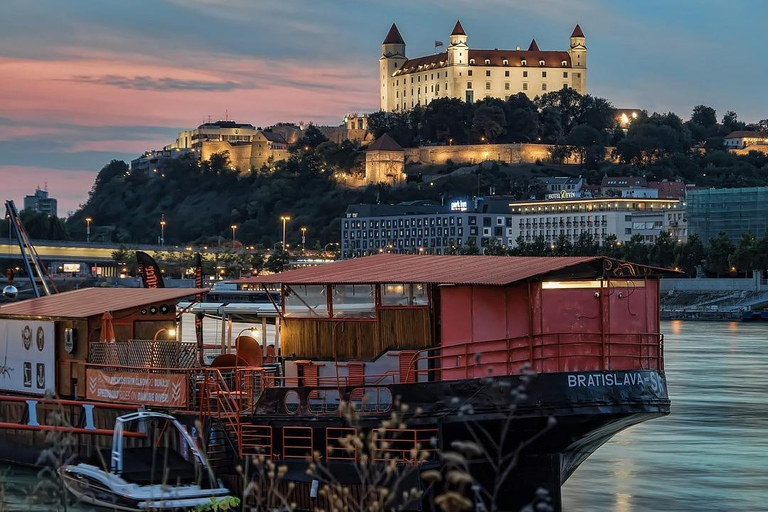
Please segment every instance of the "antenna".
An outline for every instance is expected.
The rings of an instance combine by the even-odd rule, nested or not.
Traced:
[[[228,109],[225,109],[225,121],[229,121],[228,113]]]

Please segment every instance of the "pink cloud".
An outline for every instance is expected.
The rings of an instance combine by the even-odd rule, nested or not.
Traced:
[[[18,208],[22,209],[24,196],[33,194],[36,187],[43,188],[47,183],[50,196],[56,198],[58,202],[58,216],[62,217],[66,216],[68,212],[76,210],[80,204],[85,203],[96,176],[98,172],[83,170],[62,170],[38,167],[0,165],[0,180],[3,184],[3,195],[0,199],[4,201],[10,199],[14,200]]]
[[[74,143],[64,151],[68,153],[77,152],[86,152],[90,151],[105,152],[135,153],[137,156],[145,151],[155,149],[160,149],[171,141],[163,139],[148,140],[145,139],[141,140],[102,140],[94,141],[86,140]]]

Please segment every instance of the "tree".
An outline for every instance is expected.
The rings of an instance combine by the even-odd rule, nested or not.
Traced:
[[[564,131],[561,119],[561,112],[555,107],[545,107],[540,114],[540,132],[542,142],[549,143],[555,143],[562,138]]]
[[[539,114],[533,102],[523,92],[510,96],[507,100],[505,106],[505,116],[507,122],[505,140],[509,142],[533,142],[537,139],[539,127]]]
[[[697,267],[701,265],[705,252],[704,247],[698,234],[693,234],[688,237],[687,242],[676,246],[675,264],[684,272],[690,276],[695,276]]]
[[[467,143],[473,111],[473,107],[465,102],[455,98],[440,98],[431,102],[424,110],[423,119],[418,131],[420,138],[425,141],[436,141],[451,142],[456,144]]]
[[[490,255],[501,256],[507,254],[506,248],[494,237],[489,240],[483,252],[484,255]]]
[[[758,247],[756,238],[750,231],[742,234],[741,238],[728,259],[731,266],[736,268],[740,272],[744,272],[749,276],[749,272],[757,268],[757,253]]]
[[[463,245],[459,250],[459,254],[464,255],[476,255],[480,254],[479,248],[478,248],[474,237],[469,237],[466,245]]]
[[[271,272],[275,273],[282,272],[286,266],[290,261],[290,257],[289,253],[280,246],[274,250],[269,257],[266,263],[265,268]]]
[[[668,231],[662,231],[650,249],[649,254],[650,263],[659,267],[665,268],[669,268],[673,266],[675,261],[675,256],[674,252],[675,248],[675,243]]]
[[[691,122],[705,129],[713,127],[717,124],[716,112],[714,108],[703,105],[698,105],[693,108],[691,119]]]
[[[568,146],[572,147],[574,152],[579,158],[580,167],[582,167],[591,150],[595,153],[594,146],[604,147],[601,133],[594,128],[588,125],[578,125],[571,130],[566,137],[565,142]]]
[[[635,234],[630,239],[628,242],[624,243],[622,247],[623,251],[623,259],[634,263],[643,264],[648,264],[648,246],[645,244],[643,235]]]
[[[619,259],[623,258],[623,253],[621,243],[615,234],[606,236],[599,250],[599,254],[603,255],[610,258]]]
[[[710,239],[706,252],[706,269],[709,271],[718,275],[730,272],[729,256],[734,252],[734,247],[728,236],[725,232],[720,232],[717,237]]]
[[[573,246],[569,238],[565,234],[559,235],[554,244],[554,248],[552,250],[552,254],[555,256],[569,256],[573,255]]]
[[[472,123],[472,128],[474,132],[486,138],[492,142],[496,140],[496,138],[505,133],[506,119],[503,108],[496,106],[481,106],[475,110]]]
[[[593,256],[598,254],[599,249],[599,245],[594,236],[590,232],[582,231],[580,234],[576,242],[573,247],[573,255],[578,256]]]

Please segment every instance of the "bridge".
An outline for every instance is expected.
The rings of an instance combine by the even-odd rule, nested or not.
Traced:
[[[32,242],[40,258],[47,262],[68,263],[86,263],[90,264],[107,263],[116,263],[112,256],[113,252],[122,248],[131,251],[138,250],[146,252],[154,256],[157,252],[174,251],[191,252],[192,248],[182,246],[132,245],[93,242],[33,240]],[[21,255],[19,247],[15,240],[0,241],[0,260],[10,260],[20,259]],[[200,252],[205,259],[208,255],[213,259],[213,252],[194,248],[195,252]]]

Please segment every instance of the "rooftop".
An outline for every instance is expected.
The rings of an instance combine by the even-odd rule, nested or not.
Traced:
[[[207,293],[208,289],[201,290],[189,288],[157,288],[153,289],[139,288],[83,288],[78,290],[70,291],[0,306],[0,317],[40,317],[63,318],[85,318],[102,314],[107,311],[112,312],[165,301],[172,301],[200,293]]]
[[[347,284],[362,283],[375,284],[398,283],[420,283],[466,285],[470,284],[503,286],[518,281],[585,264],[602,262],[603,257],[521,257],[499,256],[455,256],[380,254],[371,256],[341,261],[318,267],[311,267],[265,276],[242,279],[239,283],[262,284]]]
[[[766,133],[755,131],[742,130],[738,131],[734,131],[730,133],[724,137],[725,139],[738,138],[768,138],[768,133]]]
[[[373,142],[367,149],[367,151],[404,151],[404,149],[393,139],[386,133],[380,137]]]

